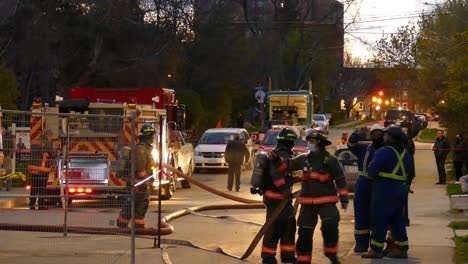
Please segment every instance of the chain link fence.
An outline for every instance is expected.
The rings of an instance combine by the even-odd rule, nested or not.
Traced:
[[[0,178],[0,253],[0,260],[2,255],[42,257],[45,262],[48,257],[63,257],[66,262],[69,256],[72,263],[135,263],[135,228],[131,221],[128,229],[116,227],[116,221],[124,201],[130,199],[132,206],[132,221],[135,217],[135,189],[128,187],[134,182],[135,176],[131,168],[134,155],[131,150],[135,145],[139,125],[134,117],[125,116],[120,108],[98,113],[79,113],[67,114],[59,113],[58,108],[43,109],[39,111],[22,111],[0,110],[2,129],[1,151],[3,156]],[[24,258],[24,263],[32,263],[31,259]],[[144,121],[156,124],[156,120]],[[154,227],[158,223],[149,223]]]

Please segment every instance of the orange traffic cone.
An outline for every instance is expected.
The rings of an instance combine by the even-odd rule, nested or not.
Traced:
[[[218,120],[217,125],[216,123],[216,128],[222,128],[222,125],[221,120]]]

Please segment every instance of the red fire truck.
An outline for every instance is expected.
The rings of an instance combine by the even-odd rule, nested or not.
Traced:
[[[52,130],[53,140],[58,149],[57,162],[57,170],[50,171],[47,189],[49,194],[62,194],[66,193],[70,196],[69,202],[74,199],[86,199],[89,195],[106,194],[111,197],[117,195],[125,190],[127,179],[130,174],[129,169],[130,146],[132,142],[136,143],[139,130],[144,123],[151,123],[162,138],[162,153],[158,153],[159,137],[155,137],[155,153],[162,156],[164,162],[168,163],[189,175],[193,174],[193,148],[191,144],[183,141],[183,133],[178,129],[184,127],[185,109],[178,101],[174,90],[163,88],[70,88],[69,99],[60,101],[53,107],[43,105],[37,100],[33,103],[30,134],[31,140],[37,139],[45,129]],[[161,180],[162,199],[170,199],[176,189],[176,182],[181,181],[182,188],[190,188],[189,183],[165,171]],[[159,181],[155,180],[152,185],[154,195],[159,187]],[[155,173],[156,180],[159,173]]]

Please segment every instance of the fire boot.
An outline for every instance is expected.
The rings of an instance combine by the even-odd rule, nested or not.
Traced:
[[[394,249],[396,249],[396,245],[395,242],[392,237],[387,237],[386,242],[386,246],[384,250],[383,249],[383,254],[385,257],[388,253],[389,252],[393,250]]]
[[[330,260],[332,264],[341,264],[341,263],[338,259],[337,255],[335,254],[331,255],[327,255],[327,256]]]
[[[355,245],[354,250],[355,253],[363,253],[368,251],[368,246],[365,246]]]
[[[373,249],[371,248],[368,252],[361,255],[362,258],[368,258],[379,259],[383,258],[383,254],[381,252],[377,252]]]
[[[408,257],[407,251],[406,250],[402,250],[397,248],[394,248],[388,252],[386,256],[390,258],[396,258],[407,259]]]

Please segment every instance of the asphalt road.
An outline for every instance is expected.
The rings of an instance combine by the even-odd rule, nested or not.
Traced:
[[[85,235],[53,233],[36,233],[5,231],[0,231],[0,262],[7,259],[12,263],[57,263],[66,261],[72,263],[129,263],[129,248],[131,240],[127,237],[101,235]],[[174,233],[163,238],[188,241],[197,246],[213,252],[220,248],[230,255],[241,256],[265,220],[265,209],[233,210],[226,210],[208,211],[181,217],[170,222],[174,227]],[[9,209],[0,209],[0,223],[48,224],[61,226],[66,218],[68,226],[88,226],[109,227],[114,225],[119,209],[118,201],[103,200],[105,201],[75,201],[67,215],[61,208],[52,208],[47,211],[29,211],[25,204]],[[434,201],[427,203],[428,195],[423,191],[428,188],[440,188],[431,183],[435,181],[433,156],[430,150],[431,144],[416,142],[416,158],[417,176],[415,184],[417,194],[410,198],[411,206],[421,207],[424,212],[416,210],[409,211],[416,220],[416,226],[427,226],[428,232],[435,221],[448,221],[443,213],[448,210],[446,202]],[[165,215],[187,208],[204,205],[223,204],[239,204],[193,186],[189,189],[178,188],[171,200],[162,202],[161,214]],[[245,198],[261,201],[261,197],[249,193],[251,171],[246,170],[242,171],[240,192],[228,192],[227,187],[227,170],[217,170],[215,171],[203,171],[194,175],[194,178],[218,190]],[[347,211],[341,211],[339,254],[342,258],[351,254],[354,241],[353,209],[351,204]],[[143,257],[153,252],[154,240],[139,238],[136,240],[137,252],[137,263],[143,263]],[[314,263],[328,263],[322,252],[323,243],[318,225],[314,235]],[[146,227],[157,227],[158,201],[151,201],[146,218]],[[233,258],[229,258],[217,261],[216,252],[208,257],[209,263],[243,263]],[[172,250],[169,255],[174,263],[188,263],[186,257]],[[260,249],[258,245],[254,252],[244,263],[260,263]],[[343,131],[351,132],[353,129],[335,129],[330,131],[330,140],[335,143]],[[450,260],[451,245],[449,241],[441,247],[445,250],[444,255]],[[201,255],[198,261],[194,259],[191,263],[205,263]],[[424,225],[425,218],[431,220],[431,225]],[[427,239],[423,238],[421,244],[427,243]],[[444,232],[444,238],[451,239]],[[437,205],[437,207],[431,207],[431,203]],[[164,263],[157,260],[153,263]]]

